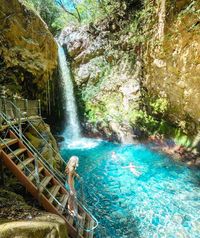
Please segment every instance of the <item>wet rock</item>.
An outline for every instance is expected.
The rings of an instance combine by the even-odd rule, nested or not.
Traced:
[[[104,47],[105,41],[100,37],[102,36],[93,36],[90,31],[89,26],[84,26],[79,28],[70,26],[64,29],[60,37],[60,41],[62,42],[64,46],[66,45],[69,54],[73,59],[73,64],[77,66],[78,65],[88,63],[91,59],[101,55],[104,53]]]
[[[111,121],[110,124],[109,124],[113,132],[114,131],[116,133],[118,137],[120,142],[124,144],[133,144],[134,142],[133,137],[133,133],[132,128],[128,125],[127,124],[125,125],[123,124],[121,125],[118,123]]]
[[[198,167],[200,167],[200,158],[197,158],[195,162],[195,165]]]

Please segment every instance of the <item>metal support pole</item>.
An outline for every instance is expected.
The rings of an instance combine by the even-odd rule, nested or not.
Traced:
[[[36,182],[36,186],[38,190],[38,200],[40,205],[41,203],[40,200],[41,202],[40,196],[41,198],[40,185],[40,181],[38,167],[38,162],[37,155],[35,152],[34,155],[35,169],[34,175]]]
[[[37,154],[34,154],[35,168],[35,175],[36,185],[38,189],[39,187],[40,182],[38,168],[38,163]]]
[[[15,106],[14,108],[14,106],[15,105],[16,106],[16,98],[14,96],[13,99],[13,104],[15,104],[13,105],[12,106],[12,110],[14,115],[14,119],[16,119],[18,115],[17,116],[17,111]]]
[[[2,97],[0,100],[0,111],[1,113],[3,109],[2,106]],[[3,119],[4,118],[0,117],[0,128],[2,128],[2,125]]]
[[[20,113],[21,115],[20,110],[19,108],[19,111],[17,111],[18,127],[19,127],[19,136],[21,140],[22,138],[22,131],[21,118]]]
[[[26,117],[30,116],[28,114],[28,99],[25,99],[25,107]]]
[[[3,186],[4,186],[5,182],[4,184],[5,181],[4,180],[4,170],[3,166],[4,168],[2,159],[0,159],[0,185]]]
[[[38,113],[40,117],[41,115],[41,100],[39,98],[38,103]]]
[[[53,152],[49,144],[48,143],[47,149],[48,147],[48,159],[50,159],[51,166],[53,169],[53,160],[54,160],[53,156]]]
[[[5,97],[2,97],[2,109],[3,113],[7,115],[6,110],[6,101]]]

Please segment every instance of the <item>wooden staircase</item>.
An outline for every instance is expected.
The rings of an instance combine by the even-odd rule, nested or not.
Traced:
[[[95,225],[95,221],[85,208],[81,206],[79,202],[77,202],[77,209],[79,217],[75,216],[69,212],[68,207],[68,202],[70,195],[68,191],[65,187],[63,183],[59,181],[52,170],[47,167],[42,161],[38,160],[36,155],[32,153],[28,147],[22,141],[10,128],[6,127],[0,131],[0,158],[5,166],[9,169],[26,188],[33,196],[43,206],[45,210],[61,216],[65,220],[68,231],[69,236],[73,238],[75,237],[84,238],[92,238],[94,234],[93,233],[93,228]]]

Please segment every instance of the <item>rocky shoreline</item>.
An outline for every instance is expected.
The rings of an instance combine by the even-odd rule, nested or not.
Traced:
[[[174,139],[167,139],[160,135],[150,135],[147,140],[144,142],[143,143],[150,147],[150,148],[154,150],[159,151],[166,154],[176,161],[179,161],[184,163],[189,166],[192,166],[200,168],[200,154],[196,152],[194,152],[192,148],[183,146],[182,145],[178,145],[172,140]]]
[[[196,167],[200,168],[200,154],[192,147],[188,147],[181,145],[177,144],[173,139],[174,138],[165,138],[164,135],[155,134],[155,135],[144,136],[141,132],[133,134],[132,136],[134,141],[129,144],[141,143],[149,147],[150,149],[161,152],[166,154],[173,159],[184,163],[189,166]],[[90,138],[102,138],[108,141],[112,142],[114,141],[120,143],[119,139],[116,133],[108,129],[102,128],[94,129],[96,128],[91,128],[91,124],[90,126],[86,127],[86,131],[83,135]]]

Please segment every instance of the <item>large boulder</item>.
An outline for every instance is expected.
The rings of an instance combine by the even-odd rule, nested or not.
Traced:
[[[68,237],[66,225],[65,221],[60,217],[56,215],[52,214],[48,214],[41,216],[37,217],[30,221],[18,221],[8,222],[1,225],[0,226],[0,237],[3,238],[31,238],[51,238],[49,237],[56,238],[66,238]]]
[[[0,65],[1,69],[0,80],[0,85],[6,85],[11,91],[11,93],[19,93],[28,98],[34,98],[39,97],[44,100],[48,82],[50,80],[57,65],[57,46],[55,41],[47,26],[44,22],[33,10],[29,9],[19,0],[0,0]]]

